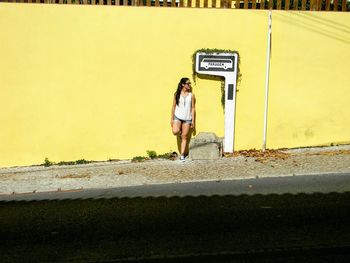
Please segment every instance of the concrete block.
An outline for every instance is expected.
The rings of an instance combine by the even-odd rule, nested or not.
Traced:
[[[189,158],[193,160],[214,160],[218,159],[222,157],[222,139],[217,137],[215,133],[205,132],[201,132],[203,133],[199,133],[196,137],[191,140],[189,147]]]

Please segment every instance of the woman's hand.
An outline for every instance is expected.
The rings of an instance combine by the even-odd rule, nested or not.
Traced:
[[[172,118],[170,122],[171,126],[172,128],[173,126],[173,124],[174,122]]]
[[[192,133],[195,137],[196,134],[196,131],[195,124],[192,123],[190,127],[191,127]]]

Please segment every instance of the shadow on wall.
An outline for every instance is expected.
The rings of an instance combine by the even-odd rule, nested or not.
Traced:
[[[197,77],[200,79],[202,79],[216,81],[220,81],[221,97],[221,103],[223,111],[224,111],[225,107],[225,79],[223,77],[210,75],[196,74],[196,78]],[[237,91],[235,92],[238,92],[238,88]]]
[[[285,13],[279,12],[281,13],[273,13],[273,18],[275,17],[283,22],[287,23],[291,25],[299,27],[311,32],[319,34],[329,38],[335,40],[342,42],[346,44],[350,44],[350,27],[347,25],[327,19],[323,17],[322,18],[312,13],[300,12],[289,12]],[[290,19],[291,15],[296,19]]]

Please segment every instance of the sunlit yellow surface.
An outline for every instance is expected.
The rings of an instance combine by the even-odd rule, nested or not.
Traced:
[[[163,8],[65,5],[11,4],[0,3],[0,167],[43,163],[45,157],[54,162],[81,159],[91,160],[124,159],[146,154],[146,150],[153,150],[160,154],[177,149],[176,141],[170,130],[170,117],[172,97],[180,78],[184,76],[192,77],[192,54],[199,48],[216,48],[237,50],[240,54],[242,79],[238,86],[236,118],[235,150],[262,147],[267,30],[267,11],[256,10]],[[307,146],[350,141],[350,95],[348,71],[350,67],[350,16],[346,13],[273,11],[272,48],[267,146],[271,148]],[[207,79],[198,79],[193,88],[197,98],[197,132],[214,132],[219,136],[223,136],[224,113],[221,104],[220,82]]]

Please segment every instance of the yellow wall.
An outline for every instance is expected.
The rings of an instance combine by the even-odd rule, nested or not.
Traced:
[[[269,120],[268,145],[270,148],[321,145],[335,143],[350,143],[350,80],[349,76],[350,60],[350,18],[349,13],[339,12],[274,12],[273,43],[271,65],[271,89],[270,98],[271,112]]]
[[[85,159],[90,160],[123,159],[146,154],[146,150],[154,150],[158,153],[164,153],[177,148],[170,129],[170,113],[173,94],[180,78],[192,74],[191,57],[194,51],[201,48],[217,48],[238,50],[240,55],[242,79],[237,97],[235,149],[261,148],[263,129],[267,12],[259,10],[190,9],[95,6],[12,4],[0,4],[0,166],[25,165],[42,163],[46,157],[53,161]],[[350,108],[348,104],[350,94],[346,71],[350,65],[350,17],[345,13],[315,13],[274,11],[271,69],[269,122],[267,144],[268,148],[305,146],[350,141]],[[220,101],[220,82],[199,78],[193,88],[197,98],[197,132],[210,131],[223,136],[223,112]]]

